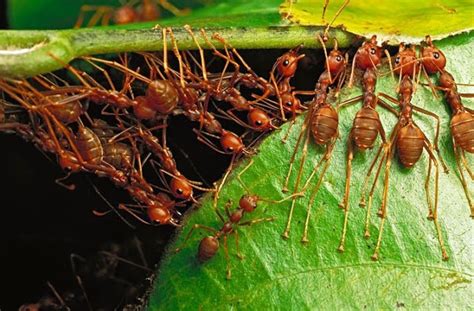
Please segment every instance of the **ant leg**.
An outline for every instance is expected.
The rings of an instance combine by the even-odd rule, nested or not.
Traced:
[[[76,187],[74,184],[70,184],[68,185],[62,182],[63,181],[67,179],[71,176],[71,172],[69,172],[63,177],[59,178],[55,180],[55,184],[56,183],[61,186],[67,189],[68,190],[73,191],[77,188]]]
[[[100,6],[102,7],[98,7],[96,11],[89,21],[89,22],[86,27],[94,27],[104,16],[108,11],[113,10],[112,8],[104,6]]]
[[[364,237],[369,239],[370,235],[370,229],[369,231],[370,223],[370,215],[372,204],[373,195],[375,191],[376,185],[378,181],[383,163],[389,157],[391,152],[390,150],[390,146],[389,146],[385,148],[384,149],[384,153],[381,159],[374,178],[369,195],[368,199],[368,203],[367,207],[365,224],[364,231]],[[376,163],[376,159],[379,157],[380,153],[379,153],[373,163],[374,164]],[[379,150],[380,152],[382,149],[382,145]],[[363,194],[364,196],[364,200],[365,198],[365,194]],[[368,181],[368,178],[365,180]],[[362,199],[361,202],[362,204]],[[365,200],[364,203],[365,205]]]
[[[66,309],[70,309],[65,303],[63,298],[60,295],[53,285],[48,281],[46,282],[48,286],[51,290],[58,301],[60,302],[61,306],[62,307]]]
[[[168,1],[166,0],[158,0],[158,2],[160,5],[160,6],[169,11],[176,16],[184,16],[189,14],[190,12],[190,8],[180,9],[176,7]]]
[[[356,97],[355,97],[351,99],[346,100],[341,103],[339,103],[336,107],[336,111],[339,112],[343,107],[348,106],[354,104],[359,101],[363,99],[363,95],[361,95]]]
[[[448,255],[445,248],[443,239],[440,225],[438,221],[438,200],[439,178],[439,165],[437,160],[433,153],[431,145],[425,136],[425,141],[424,146],[429,155],[431,161],[433,161],[435,169],[435,188],[434,195],[435,197],[434,202],[433,219],[435,226],[437,234],[438,240],[442,254],[442,260],[445,261],[449,259]]]
[[[433,218],[433,204],[430,196],[429,195],[429,190],[430,178],[431,174],[432,162],[430,158],[428,165],[428,170],[426,179],[425,184],[425,191],[428,207],[428,214],[427,218],[430,220],[434,219]]]
[[[300,166],[298,172],[297,178],[295,184],[293,193],[298,193],[299,184],[301,180],[303,168],[306,159],[309,140],[310,137],[309,132],[311,131],[306,131],[305,136],[305,141],[303,146],[302,155],[300,161]],[[294,210],[296,202],[296,198],[293,198],[292,201],[288,217],[286,226],[284,231],[281,238],[288,239],[291,227],[291,223]],[[293,164],[294,158],[293,156],[290,163],[290,169],[288,173],[287,178],[285,182],[285,189],[287,185]],[[295,147],[294,156],[298,146],[298,143]],[[299,134],[301,135],[304,131]]]
[[[274,221],[275,219],[275,217],[267,217],[265,218],[261,218],[253,219],[248,221],[242,222],[237,225],[241,226],[250,226],[261,222],[265,222]]]
[[[308,124],[310,120],[310,116],[312,113],[311,109],[307,114],[303,123],[301,127],[299,135],[293,151],[292,155],[290,159],[290,165],[285,181],[285,183],[282,189],[283,193],[288,191],[288,186],[289,180],[294,163],[299,146],[304,135],[306,134],[306,140],[310,139],[309,138],[309,131],[307,130]],[[303,156],[302,159],[303,161]]]
[[[224,249],[226,261],[226,276],[227,280],[230,280],[231,278],[231,273],[230,260],[228,246],[227,239],[227,235],[224,235],[223,239],[224,243]]]
[[[307,207],[307,214],[305,222],[304,231],[303,236],[301,240],[302,243],[306,243],[309,242],[308,237],[307,239],[308,234],[309,220],[311,212],[312,205],[321,185],[326,172],[330,164],[330,162],[332,158],[332,154],[337,138],[335,138],[331,144],[327,147],[327,151],[323,157],[325,164],[320,175],[317,183],[311,194],[310,200]]]
[[[339,247],[338,248],[339,251],[342,252],[344,251],[345,238],[347,230],[348,217],[349,211],[349,204],[350,186],[351,174],[353,155],[352,130],[350,135],[349,135],[347,143],[348,147],[348,151],[346,163],[346,169],[345,192],[343,200],[338,207],[344,208],[344,218],[342,234]]]
[[[384,226],[387,215],[387,204],[389,185],[389,178],[391,165],[392,153],[390,150],[390,154],[387,157],[385,166],[385,170],[384,185],[382,203],[380,210],[381,212],[380,214],[381,220],[379,228],[379,233],[375,249],[371,259],[375,261],[378,260],[381,244],[383,234]]]
[[[216,187],[216,188],[213,201],[213,208],[216,209],[217,207],[217,202],[219,198],[219,194],[224,184],[234,165],[234,162],[236,158],[236,156],[234,153],[232,156],[231,162],[226,170],[226,171],[222,179],[219,183],[218,187]]]
[[[182,250],[186,244],[190,237],[191,237],[195,230],[199,229],[208,231],[212,233],[213,234],[215,234],[219,231],[215,229],[207,226],[198,224],[194,224],[193,226],[186,236],[185,239],[181,245],[175,249],[175,251],[176,253]]]
[[[465,156],[465,152],[462,149],[460,153],[461,159],[466,169],[472,180],[474,180],[474,175],[472,171],[469,166],[469,165]]]
[[[82,6],[81,6],[79,15],[73,28],[76,29],[81,27],[85,19],[85,15],[86,13],[91,11],[95,11],[94,16],[98,13],[97,12],[103,8],[103,6],[84,5]],[[89,24],[85,27],[91,27]]]
[[[236,256],[241,260],[243,260],[245,257],[240,253],[239,242],[239,235],[238,231],[234,231],[236,247],[236,253],[237,251]]]
[[[253,159],[250,159],[249,163],[241,170],[237,176],[237,179],[241,185],[247,193],[251,193],[250,192],[248,188],[245,184],[241,178],[242,175],[253,165],[254,161]]]
[[[80,260],[85,263],[86,263],[86,259],[79,255],[72,253],[70,255],[70,262],[72,271],[76,279],[76,280],[84,295],[84,297],[89,308],[89,310],[93,310],[83,284],[82,279],[78,274],[76,270],[76,260]]]
[[[457,147],[453,138],[453,143],[456,162],[457,167],[459,171],[459,173],[461,177],[461,183],[463,187],[465,194],[466,198],[467,198],[470,209],[470,214],[471,218],[474,218],[474,206],[470,195],[465,176],[463,170],[462,163],[460,159],[460,154],[461,152],[459,147]]]
[[[440,152],[438,144],[440,128],[440,120],[439,116],[431,112],[417,106],[413,105],[412,106],[414,110],[432,117],[435,118],[436,122],[436,128],[434,140],[434,148],[437,154],[445,173],[449,173],[449,171],[446,165]]]
[[[150,273],[154,272],[153,271],[153,270],[143,265],[139,264],[136,263],[132,261],[121,257],[113,253],[106,251],[102,251],[98,252],[100,253],[114,259],[118,261],[140,269]]]
[[[323,22],[325,22],[325,16],[326,12],[329,2],[329,0],[325,0],[325,2],[323,6],[322,17]],[[292,1],[290,0],[291,2],[292,4]]]

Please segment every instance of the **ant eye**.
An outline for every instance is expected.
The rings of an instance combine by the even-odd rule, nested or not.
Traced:
[[[178,188],[176,192],[180,195],[183,194],[183,190],[180,188]]]
[[[400,56],[397,56],[395,60],[396,65],[397,64],[400,63]]]
[[[286,102],[286,106],[291,107],[292,107],[292,102],[290,101],[288,102]]]
[[[257,126],[261,126],[263,124],[262,121],[258,120],[255,122]]]
[[[370,54],[375,55],[376,53],[376,49],[375,48],[371,48],[370,50]]]
[[[338,62],[342,61],[342,58],[339,54],[336,58],[336,62],[337,60]]]
[[[227,151],[229,152],[233,152],[234,150],[234,148],[232,147],[227,147]]]
[[[437,59],[441,56],[440,55],[438,52],[434,52],[433,55],[434,58]]]
[[[284,66],[288,66],[289,65],[289,61],[287,58],[283,63]]]

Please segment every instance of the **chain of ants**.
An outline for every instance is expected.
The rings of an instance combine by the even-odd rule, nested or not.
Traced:
[[[372,259],[378,259],[387,212],[391,162],[396,151],[402,165],[409,168],[415,165],[425,149],[430,157],[425,186],[429,217],[434,223],[443,259],[448,259],[438,220],[438,193],[439,163],[447,170],[438,148],[439,116],[410,103],[416,84],[422,73],[433,91],[442,90],[452,110],[451,128],[457,166],[472,216],[474,211],[464,170],[474,179],[464,153],[474,153],[472,110],[462,105],[461,96],[471,96],[459,93],[453,77],[445,70],[446,58],[427,36],[418,56],[414,47],[401,44],[390,71],[399,77],[398,98],[374,91],[384,48],[378,44],[375,36],[363,43],[354,56],[348,84],[352,86],[355,69],[362,71],[362,95],[345,101],[334,107],[328,99],[328,90],[334,86],[337,94],[346,81],[349,63],[347,54],[339,50],[336,41],[333,49],[327,54],[324,40],[318,36],[326,55],[325,68],[312,92],[294,90],[290,83],[304,54],[296,47],[277,59],[267,79],[257,75],[234,48],[217,33],[209,37],[202,29],[199,34],[217,59],[224,63],[222,72],[208,72],[208,62],[197,36],[190,27],[185,26],[198,48],[199,58],[189,52],[181,52],[170,28],[161,29],[164,50],[162,55],[151,53],[137,53],[147,68],[133,68],[127,55],[121,55],[117,62],[93,57],[83,57],[84,61],[102,73],[106,86],[84,71],[69,64],[62,64],[79,83],[72,85],[54,74],[40,75],[28,80],[0,80],[3,95],[0,118],[0,130],[16,133],[36,144],[40,150],[56,155],[60,166],[70,174],[84,171],[108,178],[117,186],[126,190],[137,205],[121,204],[116,208],[109,203],[110,211],[94,213],[100,217],[112,211],[128,222],[119,211],[126,211],[139,221],[149,224],[166,224],[178,226],[181,214],[176,208],[188,201],[195,202],[194,190],[213,192],[216,212],[219,191],[239,157],[255,153],[253,146],[261,134],[275,129],[290,117],[292,126],[297,115],[307,110],[306,116],[295,145],[283,191],[287,190],[300,145],[303,149],[292,194],[282,200],[292,199],[283,238],[289,238],[296,199],[310,187],[313,177],[319,175],[310,195],[302,242],[308,242],[308,226],[314,200],[329,166],[338,136],[338,110],[362,100],[363,105],[356,115],[348,138],[346,185],[341,207],[345,211],[339,251],[344,251],[348,220],[353,152],[373,148],[379,135],[382,141],[364,180],[360,205],[367,206],[365,236],[369,238],[370,214],[373,196],[380,174],[384,174],[382,202],[378,214],[381,219],[376,247]],[[232,160],[221,181],[212,188],[204,188],[200,182],[189,180],[180,171],[166,142],[167,119],[181,114],[197,125],[194,131],[198,140],[217,152],[231,156]],[[270,201],[248,193],[242,197],[237,210],[220,216],[224,226],[218,230],[200,225],[194,226],[214,233],[200,242],[198,257],[202,262],[212,258],[219,248],[219,239],[223,238],[225,251],[228,259],[227,236],[235,234],[238,249],[237,225],[251,224],[272,218],[242,222],[243,215],[255,209],[259,200]],[[303,184],[302,173],[311,136],[316,144],[325,147],[324,154]],[[412,118],[413,111],[433,117],[436,122],[435,138],[432,144]],[[376,109],[379,105],[399,119],[392,132],[387,138]],[[230,119],[247,130],[241,137],[223,127],[219,119]],[[160,186],[150,182],[144,177],[143,166],[149,162],[160,181]],[[90,118],[88,105],[103,105],[101,112],[103,119]],[[112,71],[120,73],[123,82],[118,89],[110,75]],[[297,98],[300,94],[313,95],[313,99],[305,105]],[[439,85],[434,86],[428,75],[439,74]],[[256,138],[246,146],[243,137],[257,133]],[[434,194],[430,195],[430,176],[434,169]],[[252,90],[251,100],[241,94],[241,88]],[[247,120],[242,120],[236,112],[247,112]],[[219,42],[224,48],[218,51],[213,42]],[[57,182],[72,189],[61,177]],[[366,203],[369,180],[373,180]],[[171,58],[177,65],[173,69]],[[49,55],[59,62],[54,54]]]

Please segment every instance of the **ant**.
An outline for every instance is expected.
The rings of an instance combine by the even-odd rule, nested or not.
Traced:
[[[278,204],[296,196],[301,196],[300,193],[293,194],[280,200],[273,200],[262,198],[256,195],[249,194],[249,190],[240,177],[250,168],[254,160],[250,160],[249,164],[237,175],[237,179],[247,194],[241,195],[238,206],[232,213],[229,207],[233,205],[230,199],[225,205],[226,218],[216,208],[215,211],[222,223],[221,229],[217,229],[207,226],[199,224],[194,224],[190,231],[189,231],[180,247],[176,248],[174,252],[178,252],[183,249],[189,239],[196,230],[206,230],[214,235],[204,237],[199,244],[197,258],[200,263],[208,261],[214,257],[219,249],[220,245],[219,240],[223,239],[226,262],[227,262],[226,271],[226,278],[231,280],[231,273],[230,260],[227,240],[230,235],[235,235],[235,240],[238,259],[242,259],[245,257],[240,253],[239,244],[239,234],[237,228],[240,226],[248,226],[262,222],[269,221],[274,221],[274,217],[261,218],[243,221],[245,214],[254,212],[260,201]]]
[[[377,243],[371,259],[378,260],[383,233],[384,226],[387,215],[389,183],[390,170],[395,151],[398,151],[398,157],[402,165],[407,168],[413,167],[420,158],[424,149],[427,151],[429,158],[428,172],[425,184],[425,188],[429,212],[427,217],[433,220],[435,225],[440,246],[443,260],[448,260],[448,256],[444,245],[440,226],[438,220],[438,196],[439,166],[438,161],[434,154],[436,141],[438,136],[438,131],[436,131],[435,138],[435,144],[432,144],[413,119],[413,110],[435,117],[438,117],[430,112],[418,107],[414,106],[411,102],[414,91],[414,86],[409,74],[416,74],[419,67],[412,67],[409,65],[413,64],[412,49],[408,50],[401,44],[399,54],[396,55],[396,66],[395,71],[402,77],[399,87],[399,100],[381,92],[379,95],[391,101],[400,107],[399,118],[397,123],[389,138],[387,147],[386,147],[380,162],[369,196],[369,204],[367,210],[367,214],[365,228],[365,236],[369,238],[369,222],[371,205],[373,193],[378,180],[378,176],[384,160],[385,162],[385,169],[383,195],[380,209],[378,214],[381,218]],[[434,207],[429,193],[429,186],[432,166],[434,166],[435,174],[434,197]],[[376,155],[375,163],[380,154]],[[365,186],[363,195],[365,197]]]
[[[337,90],[339,90],[344,81],[347,59],[342,52],[338,50],[337,40],[335,40],[334,49],[328,54],[323,40],[318,34],[318,38],[323,46],[326,58],[326,69],[320,76],[315,88],[315,96],[309,105],[308,111],[301,129],[290,160],[290,165],[282,191],[288,191],[288,185],[290,177],[299,147],[303,138],[305,138],[297,177],[294,188],[294,193],[298,192],[299,185],[301,180],[304,164],[306,159],[308,146],[311,134],[316,144],[321,146],[325,146],[326,151],[314,169],[303,187],[301,192],[305,191],[314,175],[324,163],[322,170],[317,183],[311,194],[307,209],[307,213],[302,240],[303,243],[308,243],[308,227],[311,208],[324,176],[329,166],[333,150],[338,136],[338,114],[332,105],[328,102],[327,97],[329,86],[337,82]],[[289,236],[293,213],[295,206],[296,200],[293,199],[290,209],[286,226],[282,236],[286,240]]]
[[[339,104],[337,108],[338,112],[343,107],[353,104],[361,100],[363,101],[363,106],[357,113],[354,119],[352,128],[348,137],[347,144],[348,149],[346,161],[346,169],[345,190],[343,199],[339,206],[344,209],[344,220],[341,238],[338,250],[343,253],[348,222],[350,189],[352,166],[352,162],[354,155],[354,147],[362,151],[373,148],[377,138],[380,134],[383,146],[387,146],[387,142],[385,132],[378,113],[375,109],[378,104],[398,116],[398,112],[393,109],[378,98],[375,93],[375,88],[377,79],[377,75],[376,71],[381,62],[382,54],[382,47],[377,45],[377,40],[375,34],[371,39],[363,43],[357,51],[353,60],[352,71],[349,84],[352,83],[353,74],[355,66],[364,71],[362,83],[363,91],[363,95],[358,96],[347,100]]]
[[[431,88],[440,90],[445,93],[445,98],[451,109],[452,113],[450,124],[456,163],[460,176],[461,181],[470,209],[470,216],[474,218],[474,206],[467,184],[462,166],[464,165],[472,180],[474,176],[468,164],[465,156],[465,152],[474,153],[474,141],[471,133],[474,132],[474,120],[473,111],[463,105],[460,97],[472,97],[472,94],[463,94],[458,92],[456,83],[452,74],[445,70],[446,62],[446,58],[443,52],[432,43],[430,36],[427,36],[425,40],[426,45],[421,48],[421,62],[422,68]],[[439,86],[432,86],[428,75],[439,73]]]
[[[183,16],[189,14],[190,9],[187,8],[182,10],[179,9],[166,0],[129,0],[126,3],[119,7],[99,5],[85,5],[81,6],[80,13],[76,22],[73,28],[80,28],[84,22],[86,13],[92,11],[94,13],[85,27],[91,27],[96,26],[100,21],[102,26],[108,26],[111,19],[114,24],[123,25],[138,22],[156,21],[160,16],[160,10],[157,3],[163,8],[169,11],[176,16]]]

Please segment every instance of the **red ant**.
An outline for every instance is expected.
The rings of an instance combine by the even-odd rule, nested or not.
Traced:
[[[100,20],[102,26],[108,26],[111,19],[114,24],[122,25],[137,22],[156,21],[160,16],[160,10],[156,2],[162,7],[177,16],[183,16],[188,14],[190,10],[186,9],[180,10],[166,0],[160,0],[156,1],[152,0],[129,0],[127,3],[119,7],[97,5],[83,5],[80,10],[80,13],[76,22],[74,28],[80,28],[84,22],[85,17],[85,13],[93,11],[94,13],[85,27],[92,27],[97,25]],[[141,5],[136,6],[137,2]]]
[[[444,92],[446,100],[452,111],[452,115],[450,125],[452,135],[454,152],[456,160],[456,164],[460,174],[462,184],[470,209],[470,216],[474,218],[474,207],[463,170],[462,165],[464,165],[472,180],[474,176],[469,166],[465,157],[465,152],[474,153],[474,141],[471,133],[474,132],[474,120],[473,111],[463,105],[461,98],[463,96],[472,98],[472,94],[462,94],[458,92],[456,83],[453,76],[445,70],[446,64],[446,58],[443,52],[432,43],[430,36],[425,39],[426,45],[421,48],[421,60],[422,69],[430,85],[434,89],[438,89]],[[432,86],[428,75],[439,73],[439,86]]]
[[[327,94],[329,86],[338,81],[337,89],[340,89],[344,81],[344,77],[347,59],[342,52],[338,50],[336,41],[333,49],[328,56],[322,37],[317,36],[323,46],[326,57],[326,69],[320,76],[315,88],[315,97],[309,105],[309,110],[302,126],[290,161],[290,165],[283,189],[283,191],[287,191],[290,177],[296,156],[297,151],[304,136],[305,137],[301,159],[297,177],[294,188],[294,193],[298,192],[299,186],[301,180],[303,168],[306,158],[308,145],[311,133],[316,145],[325,146],[326,150],[322,158],[314,168],[310,176],[303,187],[302,193],[307,188],[311,180],[320,167],[324,164],[317,183],[311,194],[310,200],[308,204],[307,213],[302,240],[304,243],[308,242],[307,235],[311,208],[324,176],[329,166],[331,157],[338,134],[338,116],[337,112],[327,100]],[[283,238],[288,239],[289,235],[293,213],[296,201],[297,200],[293,199],[290,209],[286,227],[282,235]]]
[[[414,110],[434,117],[439,120],[437,116],[430,112],[418,107],[412,105],[411,101],[414,90],[413,82],[409,75],[419,70],[409,65],[413,64],[412,50],[406,50],[402,43],[400,50],[400,54],[396,56],[397,63],[396,72],[402,76],[401,82],[399,88],[399,100],[395,99],[383,93],[378,94],[395,103],[400,107],[399,119],[389,138],[388,145],[381,159],[369,197],[369,204],[367,210],[367,215],[365,229],[365,237],[370,236],[369,229],[369,225],[370,211],[373,193],[378,179],[378,175],[383,162],[385,159],[385,170],[383,196],[379,215],[382,219],[380,224],[378,240],[372,257],[373,261],[378,259],[384,226],[387,215],[387,206],[390,168],[395,151],[398,150],[398,156],[403,166],[409,168],[413,167],[421,156],[424,148],[428,153],[429,159],[428,175],[426,180],[425,187],[429,211],[428,218],[434,220],[443,260],[447,260],[448,256],[445,249],[438,218],[437,207],[438,209],[438,189],[439,173],[438,162],[434,154],[435,146],[438,135],[438,128],[435,135],[435,144],[431,144],[425,135],[413,120],[412,115]],[[434,208],[429,193],[429,184],[432,166],[434,166],[435,174]],[[380,155],[379,153],[373,163],[375,163]],[[369,174],[365,180],[364,185],[367,183]],[[407,72],[402,68],[410,68]],[[363,196],[365,196],[365,185],[364,187]]]
[[[245,257],[240,253],[239,244],[238,226],[244,226],[251,225],[265,221],[273,221],[274,217],[254,219],[247,221],[242,221],[245,214],[254,212],[257,207],[258,202],[261,201],[277,204],[301,194],[294,194],[279,200],[264,199],[256,195],[249,195],[248,189],[242,181],[241,177],[250,167],[253,163],[252,159],[247,166],[237,175],[237,179],[247,193],[241,196],[238,207],[231,213],[229,209],[233,202],[230,199],[225,205],[226,218],[221,214],[218,209],[214,209],[223,224],[221,228],[217,230],[211,227],[199,224],[194,224],[190,231],[189,231],[180,247],[176,248],[175,252],[179,252],[185,245],[196,229],[206,230],[214,234],[201,239],[198,249],[197,258],[202,263],[212,259],[216,254],[220,246],[218,241],[223,237],[225,256],[227,262],[226,273],[226,278],[230,280],[231,276],[230,260],[227,239],[231,234],[235,234],[235,239],[238,259],[242,259]]]
[[[398,116],[398,112],[393,109],[378,98],[375,93],[375,87],[377,79],[376,71],[381,62],[382,54],[382,47],[377,45],[375,34],[369,41],[364,42],[362,46],[358,49],[354,57],[350,82],[351,84],[355,66],[364,71],[362,83],[364,94],[347,100],[339,104],[337,108],[338,111],[345,106],[351,105],[361,100],[363,101],[363,105],[356,115],[347,142],[348,150],[346,162],[346,174],[344,198],[339,206],[344,209],[344,221],[340,243],[338,250],[344,252],[344,247],[348,221],[350,188],[353,156],[355,147],[359,150],[363,151],[373,148],[379,133],[382,140],[383,146],[387,146],[385,132],[378,113],[375,109],[378,104]]]

